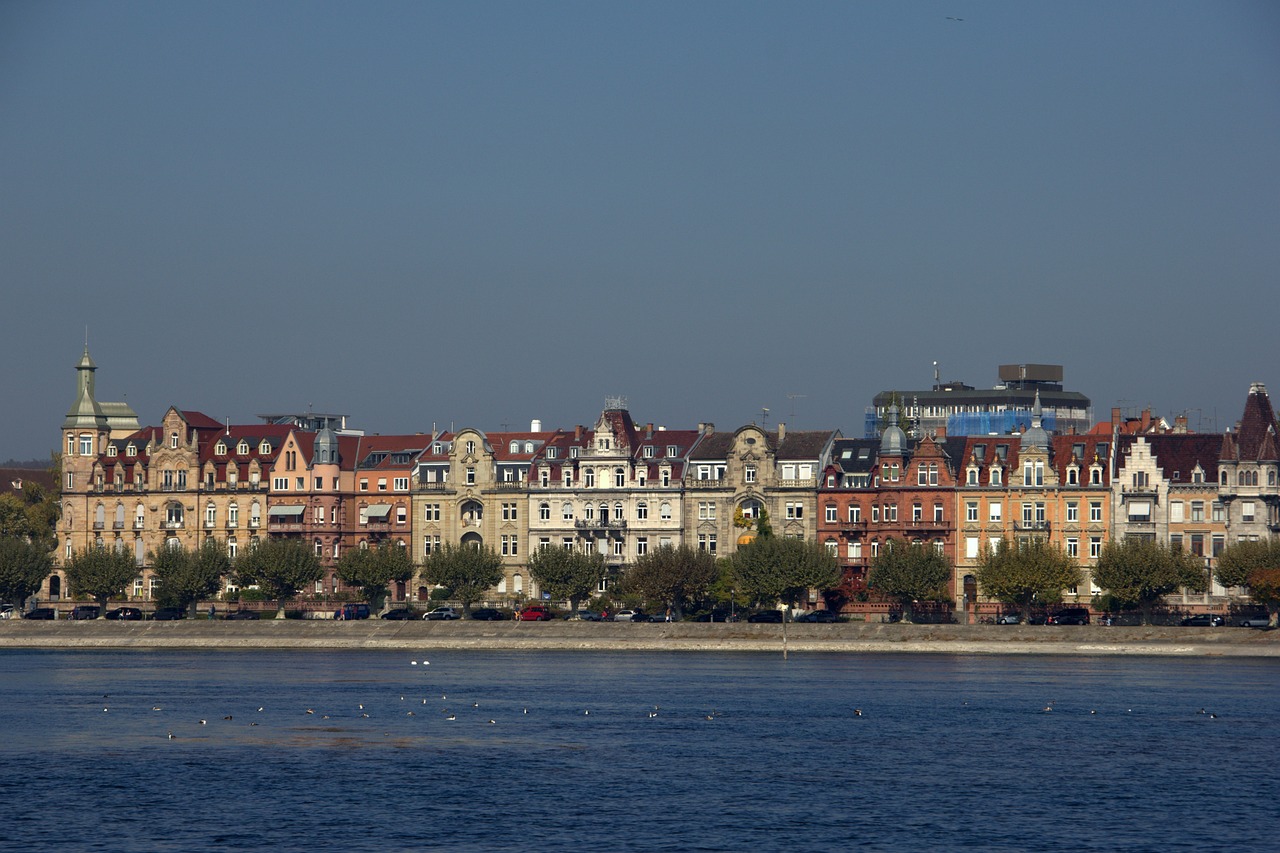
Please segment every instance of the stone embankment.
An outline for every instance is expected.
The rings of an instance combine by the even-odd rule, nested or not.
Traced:
[[[1055,626],[928,625],[843,623],[830,625],[788,624],[784,633],[782,625],[734,623],[617,624],[572,622],[543,623],[332,621],[276,620],[222,622],[199,619],[173,622],[41,622],[14,620],[0,621],[0,648],[200,649],[223,650],[263,649],[548,650],[782,652],[789,652],[1007,654],[1280,657],[1280,632],[1234,628]]]

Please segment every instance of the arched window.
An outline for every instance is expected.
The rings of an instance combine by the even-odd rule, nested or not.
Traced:
[[[614,483],[615,487],[621,488],[625,486],[625,470],[620,467],[615,469],[614,474]]]
[[[539,519],[543,521],[549,521],[551,516],[550,504],[544,501],[539,504]]]

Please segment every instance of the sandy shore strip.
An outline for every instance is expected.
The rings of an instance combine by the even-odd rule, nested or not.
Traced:
[[[0,649],[229,649],[545,650],[674,651],[782,653],[784,643],[782,625],[680,623],[670,624],[427,622],[385,622],[375,619],[350,622],[279,620],[224,622],[200,619],[174,622],[25,622],[17,620],[0,621]],[[788,653],[908,653],[1129,656],[1280,657],[1280,631],[1233,628],[1059,626],[923,625],[849,623],[829,625],[793,624],[786,626],[785,646]]]

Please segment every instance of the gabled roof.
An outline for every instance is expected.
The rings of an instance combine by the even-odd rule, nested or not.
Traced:
[[[1123,459],[1129,448],[1141,438],[1149,445],[1153,457],[1166,479],[1173,483],[1191,483],[1191,475],[1197,466],[1202,468],[1205,483],[1215,483],[1218,479],[1218,465],[1224,446],[1230,441],[1228,436],[1189,433],[1185,434],[1163,434],[1139,436],[1120,436],[1117,442],[1118,458]]]
[[[1235,440],[1236,460],[1247,461],[1275,460],[1274,436],[1276,431],[1276,418],[1265,387],[1260,383],[1254,383],[1251,387],[1246,402],[1242,418],[1235,431]],[[1267,435],[1272,435],[1271,445],[1267,444]]]

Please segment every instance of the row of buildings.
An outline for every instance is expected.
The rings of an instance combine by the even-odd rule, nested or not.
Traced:
[[[1209,571],[1228,541],[1270,537],[1280,523],[1276,419],[1264,386],[1250,387],[1239,425],[1223,434],[1198,434],[1148,417],[1125,421],[1115,409],[1109,421],[1081,430],[1079,394],[1062,401],[1072,411],[1064,432],[1048,429],[1040,397],[1056,389],[1023,381],[1023,405],[1008,404],[998,418],[1020,412],[1026,426],[1013,431],[952,436],[932,403],[935,420],[925,425],[897,408],[926,412],[917,398],[878,398],[873,435],[847,439],[837,430],[800,431],[750,424],[726,432],[707,422],[686,430],[634,423],[623,399],[609,399],[593,425],[546,430],[535,420],[526,431],[487,432],[471,428],[400,435],[367,435],[348,427],[344,417],[315,414],[263,416],[259,424],[230,424],[190,410],[170,408],[157,425],[142,427],[126,405],[96,401],[93,362],[86,350],[76,369],[77,397],[63,424],[59,558],[97,544],[134,553],[140,570],[131,595],[146,599],[154,590],[148,555],[167,544],[197,548],[208,537],[224,542],[232,557],[262,537],[294,537],[309,542],[327,570],[313,592],[323,596],[345,591],[333,568],[345,550],[391,541],[409,549],[418,564],[446,543],[490,546],[503,557],[504,577],[489,598],[508,604],[540,595],[527,570],[528,556],[539,548],[561,547],[599,551],[610,570],[601,590],[635,558],[664,545],[686,544],[719,556],[732,554],[766,513],[776,534],[818,540],[837,557],[854,589],[864,583],[870,563],[889,538],[929,543],[956,566],[951,590],[956,607],[970,609],[980,600],[973,573],[983,546],[1004,539],[1046,539],[1071,554],[1088,573],[1107,539],[1140,536],[1167,542],[1202,556]],[[392,591],[396,599],[426,600],[430,589],[413,581]],[[57,569],[43,593],[53,600],[63,595],[65,580]],[[1097,589],[1087,580],[1066,597],[1086,604]],[[1186,604],[1206,604],[1228,592],[1215,584],[1207,595],[1184,598]],[[965,416],[983,416],[964,402]]]

